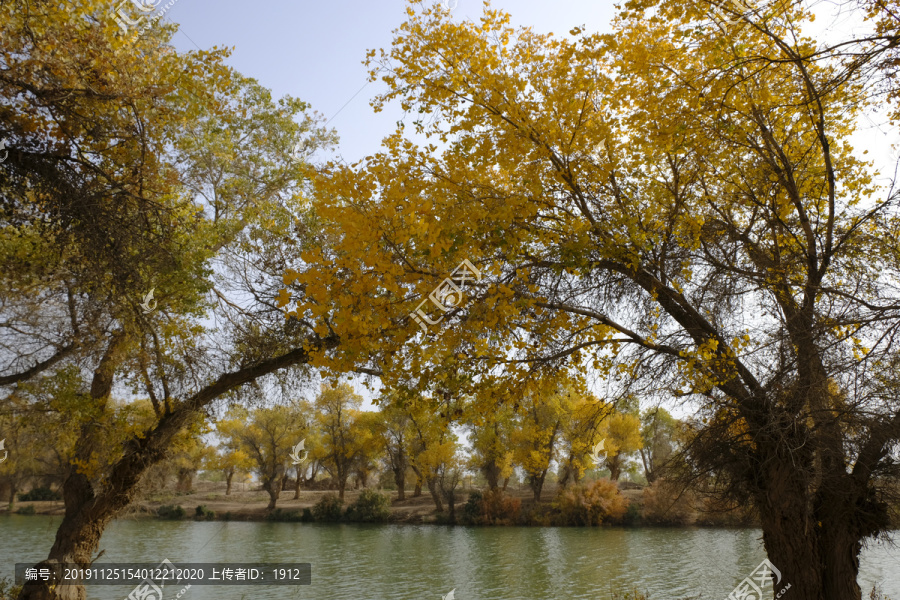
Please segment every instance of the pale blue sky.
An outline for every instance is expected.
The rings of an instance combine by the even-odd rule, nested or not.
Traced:
[[[312,2],[307,0],[264,0],[257,2],[230,0],[178,0],[166,14],[167,19],[180,24],[180,31],[172,38],[177,50],[208,49],[215,45],[234,48],[229,64],[244,74],[255,78],[278,97],[288,94],[308,102],[328,119],[341,137],[339,152],[349,163],[377,151],[384,136],[392,132],[402,113],[398,107],[375,115],[368,101],[384,87],[378,81],[366,86],[367,74],[363,62],[367,49],[389,48],[393,36],[391,32],[405,21],[405,0]],[[509,11],[515,26],[528,25],[539,31],[565,35],[573,26],[585,24],[591,31],[609,31],[614,9],[610,0],[497,0],[491,6]],[[484,7],[479,0],[459,0],[452,12],[452,18],[478,20]]]

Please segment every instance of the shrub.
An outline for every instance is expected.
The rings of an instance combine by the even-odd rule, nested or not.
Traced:
[[[481,492],[476,490],[469,493],[469,496],[466,502],[462,507],[460,519],[462,523],[472,525],[476,524],[481,513],[481,504],[483,496]]]
[[[0,600],[13,600],[17,598],[23,586],[16,586],[13,580],[7,577],[0,578]]]
[[[315,521],[322,522],[336,522],[341,520],[342,510],[343,501],[335,494],[330,493],[325,495],[312,507],[312,516]]]
[[[695,516],[691,494],[680,490],[674,485],[660,478],[642,491],[642,516],[647,523],[661,525],[684,525],[692,522]]]
[[[230,521],[232,518],[232,513],[229,511],[222,516],[222,520],[226,521]]]
[[[23,506],[16,510],[16,513],[22,515],[36,515],[36,508],[32,505],[27,506]]]
[[[26,493],[17,495],[20,501],[38,501],[61,500],[62,496],[59,492],[54,491],[47,487],[37,487]]]
[[[266,519],[270,521],[283,522],[298,522],[303,520],[303,519],[299,511],[283,511],[282,509],[278,508],[266,515]]]
[[[198,505],[195,510],[195,520],[215,520],[216,513],[208,508],[204,505]]]
[[[304,508],[302,512],[301,518],[301,522],[312,522],[314,519],[311,511],[310,508]]]
[[[747,501],[739,502],[730,502],[710,496],[702,496],[693,504],[696,508],[696,524],[701,525],[728,527],[758,525],[759,521],[755,513],[752,502]]]
[[[511,525],[517,523],[520,517],[521,501],[505,495],[500,489],[487,491],[483,493],[478,491],[471,492],[467,501],[462,510],[461,521],[466,524],[477,525]]]
[[[361,522],[387,522],[391,515],[390,508],[390,501],[388,497],[373,490],[363,490],[355,502],[348,507],[345,515],[348,521]]]
[[[556,525],[579,525],[588,526],[599,525],[605,520],[621,519],[626,512],[625,500],[615,483],[606,479],[600,479],[585,485],[575,485],[563,488],[559,492],[554,507],[557,512],[556,517]]]
[[[164,519],[176,520],[184,518],[186,514],[185,510],[182,506],[166,505],[162,505],[157,511],[158,516]]]
[[[640,524],[642,517],[642,513],[640,503],[633,501],[629,501],[626,510],[624,517],[622,518],[623,524],[632,526]]]

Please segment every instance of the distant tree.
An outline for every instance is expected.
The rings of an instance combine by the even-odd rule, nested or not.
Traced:
[[[588,455],[602,438],[602,423],[613,410],[612,405],[601,401],[591,394],[581,393],[573,398],[569,417],[563,420],[559,451],[561,462],[559,485],[564,487],[570,484],[577,484],[582,478],[585,471],[597,466]]]
[[[640,433],[641,425],[639,417],[630,413],[615,411],[604,422],[601,435],[605,437],[604,448],[606,455],[605,462],[610,471],[610,479],[617,482],[629,457],[642,448],[642,441]]]
[[[263,488],[268,494],[270,499],[267,509],[274,510],[283,485],[283,478],[290,462],[290,454],[292,449],[304,436],[308,428],[303,418],[296,409],[281,405],[270,407],[257,408],[250,411],[242,407],[234,407],[229,410],[228,418],[219,423],[219,429],[225,435],[237,440],[252,461]]]
[[[410,467],[409,458],[412,422],[409,415],[403,407],[399,405],[398,396],[395,392],[388,392],[383,395],[380,401],[379,420],[377,431],[380,437],[385,454],[386,463],[393,476],[398,492],[398,500],[405,500],[406,475]]]
[[[513,445],[512,438],[516,425],[516,421],[512,403],[499,403],[497,407],[491,410],[467,410],[465,422],[470,432],[469,439],[472,450],[468,461],[472,468],[484,476],[490,490],[498,489],[501,479],[508,479],[513,473]],[[486,399],[489,403],[493,399]]]
[[[321,435],[321,447],[319,451],[324,467],[331,473],[339,491],[339,499],[343,501],[347,480],[350,475],[360,449],[356,439],[359,434],[358,427],[359,409],[363,400],[346,382],[337,385],[323,384],[314,404],[316,410],[315,419]]]
[[[576,395],[572,387],[549,382],[529,389],[520,401],[520,412],[517,421],[517,426],[511,437],[514,450],[514,462],[525,471],[535,504],[540,502],[542,490],[552,463],[556,456],[557,447],[562,430],[564,420],[570,418],[572,405]]]
[[[667,411],[659,406],[645,410],[641,417],[641,435],[643,444],[639,451],[647,483],[651,484],[664,474],[667,461],[671,458],[676,450],[679,422]]]

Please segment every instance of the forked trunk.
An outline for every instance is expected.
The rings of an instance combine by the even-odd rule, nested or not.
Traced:
[[[428,488],[436,507],[437,512],[443,512],[443,505],[438,487],[437,477],[429,477],[426,482]]]

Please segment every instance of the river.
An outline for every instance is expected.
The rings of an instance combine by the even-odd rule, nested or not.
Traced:
[[[179,600],[305,599],[328,600],[438,600],[455,588],[455,600],[589,599],[604,600],[633,587],[649,593],[652,600],[669,600],[702,594],[703,599],[722,599],[765,558],[758,529],[569,528],[472,528],[423,525],[330,525],[290,523],[163,521],[142,519],[114,521],[106,531],[99,547],[106,552],[98,563],[158,563],[167,558],[173,562],[256,562],[277,563],[304,562],[312,564],[312,585],[299,586],[192,585]],[[0,576],[13,577],[15,562],[34,564],[47,556],[60,517],[7,515],[0,518]],[[866,599],[875,581],[892,600],[900,600],[900,548],[875,542],[862,553],[860,582]],[[87,587],[88,599],[123,600],[134,586],[92,586]],[[184,587],[165,586],[164,600],[172,600]],[[790,600],[790,589],[782,598]]]

